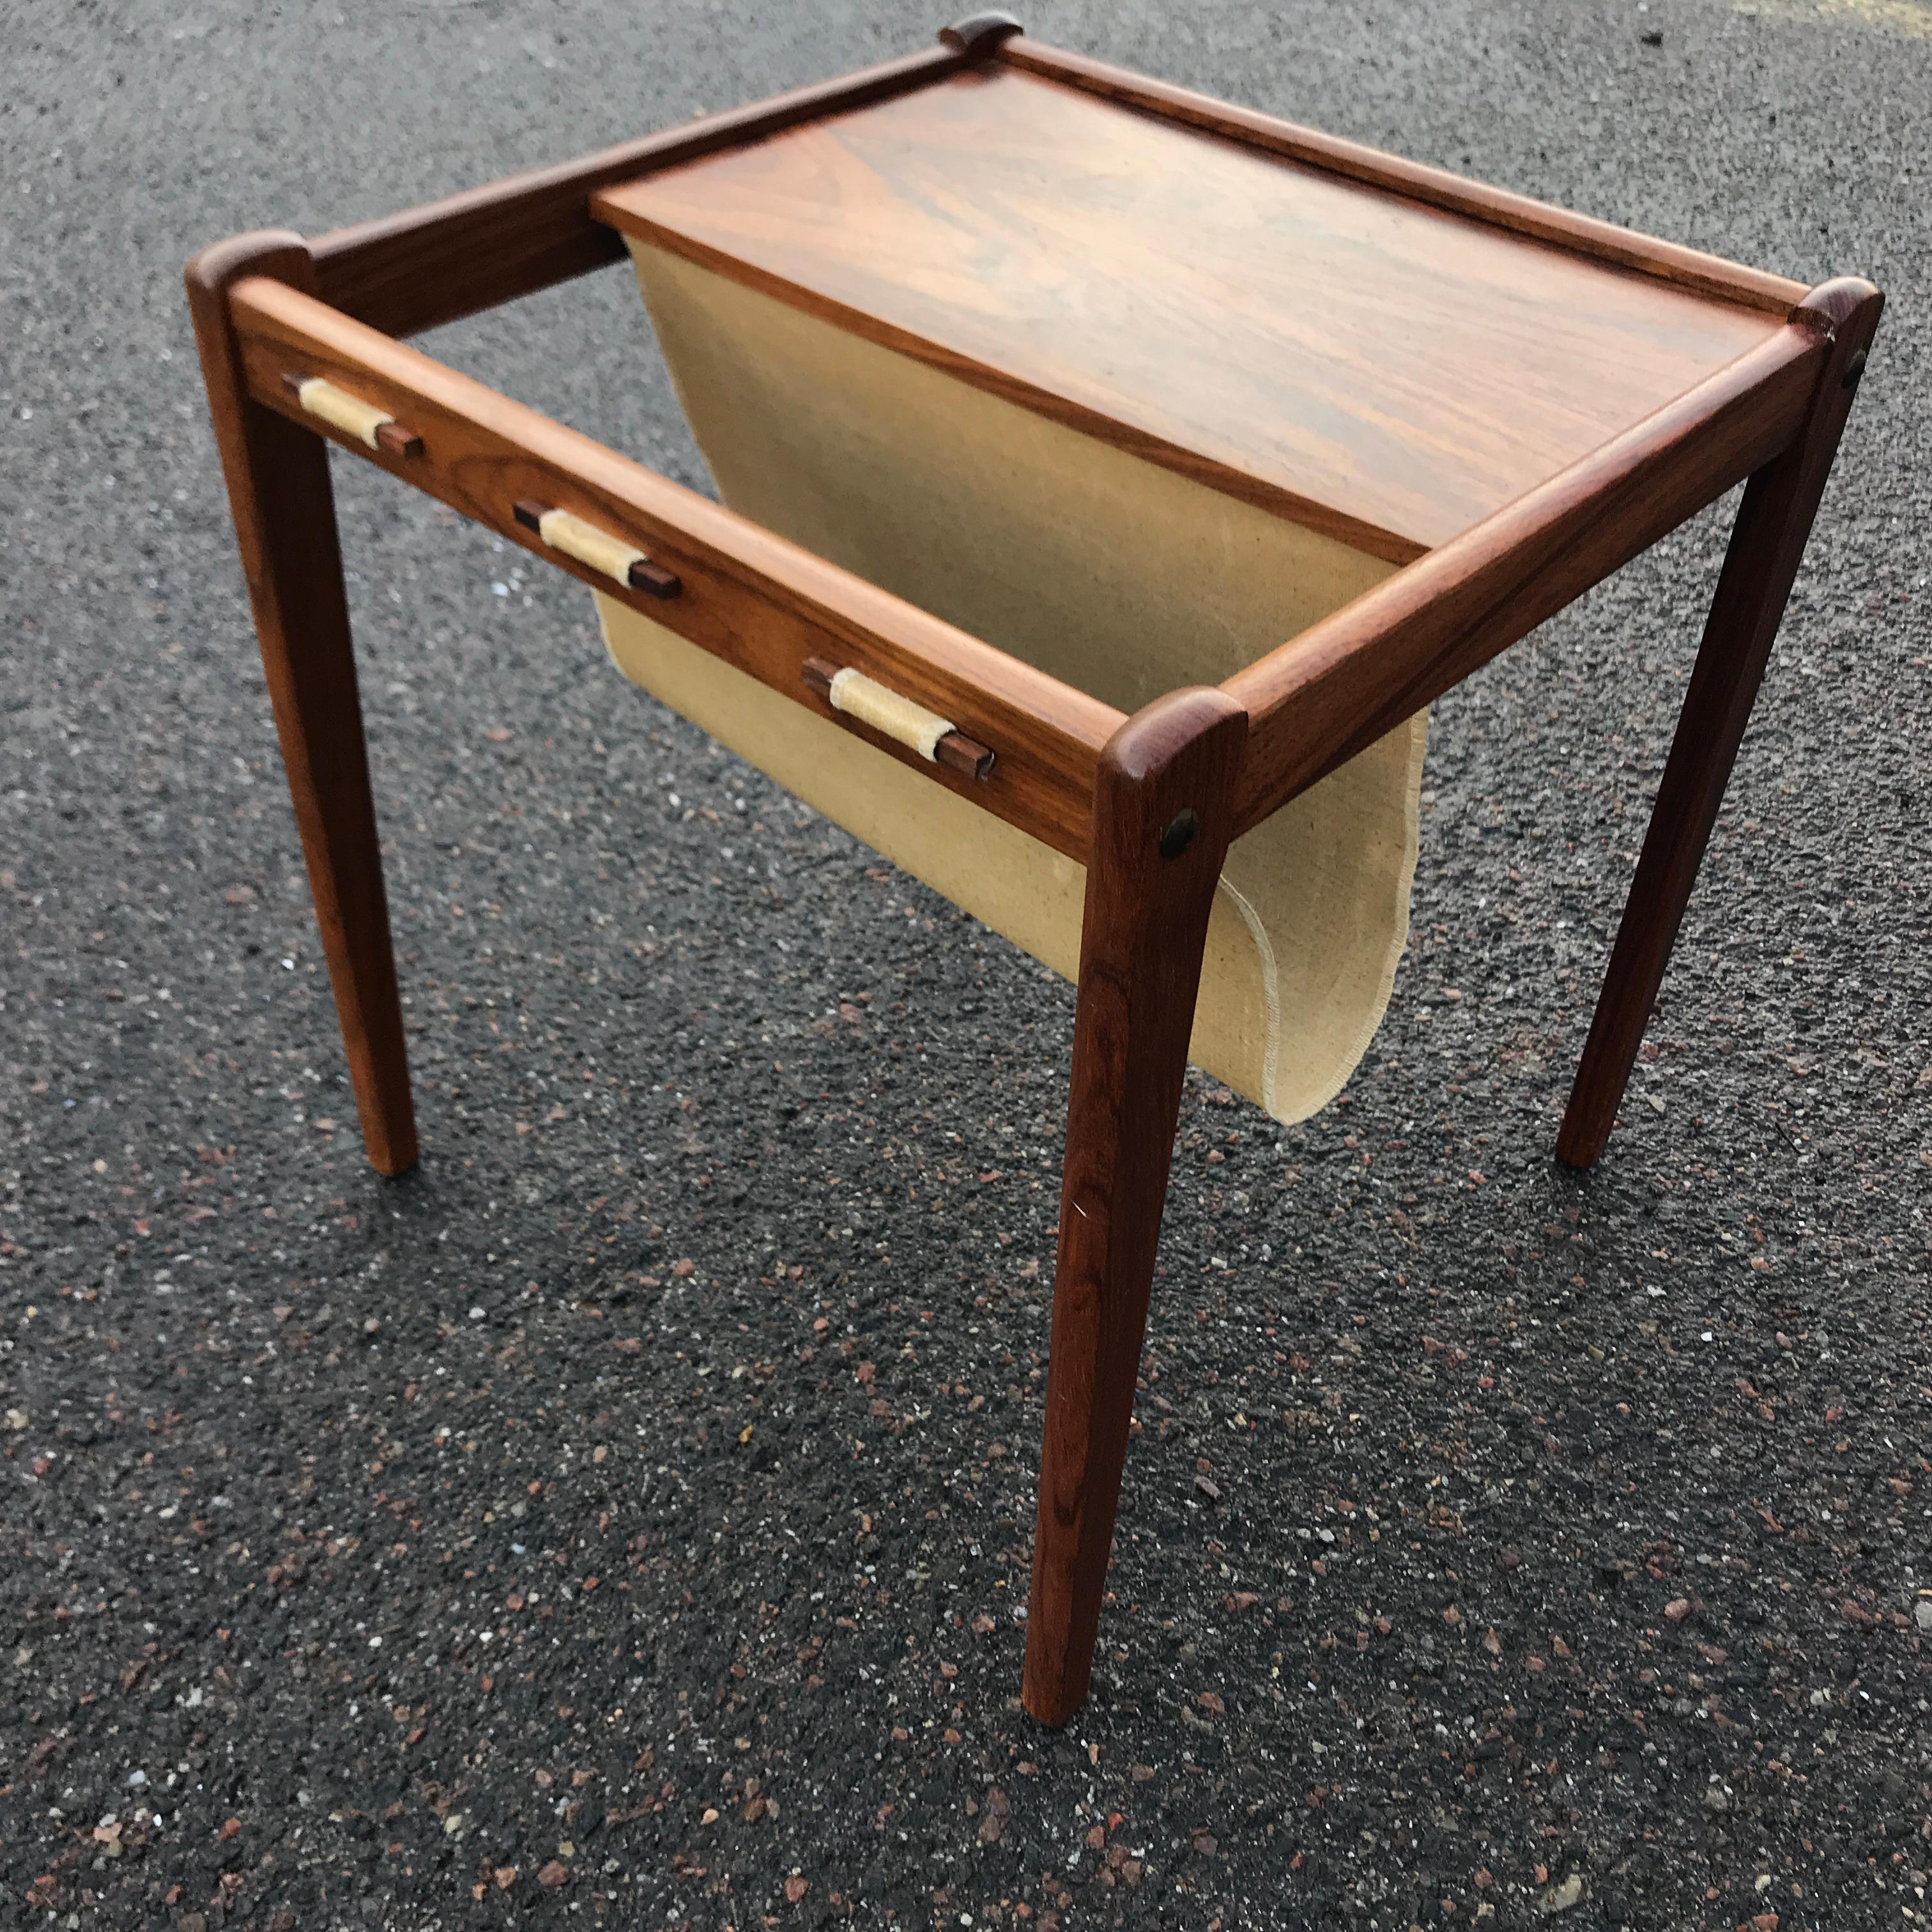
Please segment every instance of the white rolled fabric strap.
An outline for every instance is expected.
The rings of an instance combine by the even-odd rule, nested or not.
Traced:
[[[886,736],[914,749],[926,761],[937,762],[936,749],[940,740],[954,731],[954,724],[850,667],[839,670],[832,679],[826,694],[832,707],[850,716]]]
[[[628,586],[632,564],[649,561],[646,553],[563,509],[552,508],[544,512],[538,521],[538,532],[543,542]]]
[[[312,376],[298,382],[295,390],[301,406],[306,412],[359,440],[373,450],[383,448],[377,432],[395,420],[388,412],[364,401],[322,378]]]
[[[537,534],[542,542],[628,587],[664,600],[680,595],[682,584],[676,574],[652,561],[646,553],[622,538],[565,510],[528,500],[518,500],[512,509],[517,523]]]

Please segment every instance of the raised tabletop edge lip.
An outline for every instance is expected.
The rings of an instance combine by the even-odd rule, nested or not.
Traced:
[[[1783,317],[1809,293],[1810,284],[1498,184],[1057,46],[1021,32],[1003,40],[976,64],[1010,67],[1150,118],[1177,122],[1196,133],[1219,138],[1490,228],[1672,286],[1702,298]],[[760,142],[812,122],[862,111],[877,100],[827,100],[821,112],[777,124],[726,125],[836,85],[830,81],[801,87],[754,104],[614,145],[591,158],[608,165],[629,148],[640,150],[636,172],[600,182],[588,196],[593,218],[621,229],[623,224],[597,203],[636,181]],[[431,206],[453,206],[502,187],[543,186],[545,175],[565,173],[567,164],[539,165],[482,188],[460,191]],[[319,263],[403,217],[392,217],[338,228],[315,240]],[[961,55],[945,63],[926,56],[929,66],[898,92],[917,94],[976,64]],[[911,56],[844,77],[870,80],[922,57]],[[653,146],[670,150],[699,138],[717,142],[703,152],[647,152]],[[1520,227],[1504,218],[1513,214],[1551,224],[1547,232]]]
[[[1649,279],[1667,281],[1683,293],[1782,319],[1811,291],[1808,284],[1450,170],[1180,86],[1022,35],[1003,44],[994,58],[1006,64],[1151,118],[1178,122],[1196,132],[1270,153],[1277,158],[1512,235],[1523,243],[1549,247]],[[1547,232],[1516,226],[1508,214],[1548,224]]]

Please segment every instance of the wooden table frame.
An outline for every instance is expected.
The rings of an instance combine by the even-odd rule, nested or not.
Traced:
[[[1084,1702],[1102,1602],[1210,900],[1227,844],[1739,482],[1748,480],[1631,891],[1556,1144],[1560,1160],[1587,1168],[1610,1132],[1711,831],[1878,320],[1882,297],[1862,280],[1802,287],[1137,77],[1030,41],[1005,16],[982,15],[943,33],[939,48],[310,242],[285,231],[239,235],[197,255],[186,278],[218,440],[369,1160],[388,1176],[416,1162],[418,1145],[325,442],[333,441],[649,615],[790,698],[834,716],[805,661],[854,666],[938,712],[997,754],[986,777],[934,764],[842,716],[839,723],[1088,867],[1024,1693],[1030,1711],[1058,1726]],[[1787,318],[1768,339],[1655,414],[1215,687],[1177,691],[1127,717],[396,340],[622,259],[622,241],[589,212],[597,189],[808,120],[928,86],[980,62],[1000,62],[1424,202]],[[571,511],[643,551],[680,587],[672,598],[621,586],[545,544],[517,512],[530,502]],[[367,442],[317,421],[290,384],[314,376],[376,406],[400,426]]]

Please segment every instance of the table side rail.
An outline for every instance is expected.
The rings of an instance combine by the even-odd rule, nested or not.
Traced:
[[[311,244],[322,297],[335,308],[393,336],[414,334],[622,260],[622,240],[590,214],[590,196],[597,188],[935,82],[974,63],[975,54],[939,46],[640,137],[568,161],[537,167],[382,218],[330,232]]]
[[[1126,106],[1428,206],[1672,284],[1696,293],[1783,316],[1808,293],[1804,284],[1252,110],[1024,38],[1014,38],[1001,44],[994,58],[1006,64]]]
[[[1238,816],[1238,837],[1440,695],[1778,454],[1799,429],[1827,345],[1814,328],[1795,322],[1632,428],[1230,677],[1221,687],[1250,712],[1251,725]]]
[[[276,280],[251,276],[230,291],[230,308],[250,395],[660,623],[1061,852],[1086,862],[1097,757],[1123,714],[613,451]],[[836,712],[803,671],[812,658],[854,668],[943,717],[996,754],[984,778],[934,761]],[[565,511],[641,551],[681,586],[676,596],[631,587],[550,544],[526,520],[532,502]],[[418,441],[413,455],[370,445],[306,413],[288,377],[320,376],[390,415]]]

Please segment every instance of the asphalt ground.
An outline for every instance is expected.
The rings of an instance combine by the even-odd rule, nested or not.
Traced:
[[[13,4],[0,105],[4,1226],[0,1226],[0,1918],[28,1926],[801,1925],[1836,1927],[1925,1924],[1932,1854],[1927,306],[1932,11],[1914,0],[1161,8],[1031,2],[1041,36],[1803,279],[1862,272],[1891,307],[1622,1123],[1587,1179],[1550,1156],[1558,1114],[1720,552],[1728,506],[1700,518],[1438,707],[1414,938],[1386,1024],[1346,1094],[1306,1126],[1283,1131],[1196,1077],[1185,1106],[1102,1655],[1090,1708],[1062,1735],[1016,1702],[1072,998],[1069,990],[625,686],[605,664],[586,598],[364,468],[337,470],[425,1148],[420,1169],[386,1184],[364,1166],[211,446],[178,272],[196,246],[266,224],[316,230],[923,44],[938,21],[907,7]],[[441,332],[431,351],[669,472],[701,484],[633,291],[620,272]]]

